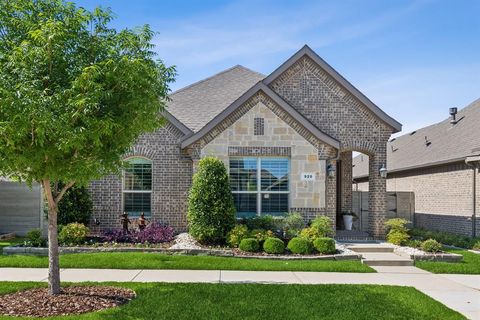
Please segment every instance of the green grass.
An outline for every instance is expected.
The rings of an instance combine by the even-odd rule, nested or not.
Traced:
[[[342,272],[374,272],[374,270],[358,261],[304,260],[293,260],[288,261],[282,260],[248,259],[230,257],[198,256],[168,255],[155,253],[127,252],[129,253],[95,253],[69,254],[60,256],[60,266],[63,268],[134,269],[178,269],[201,270],[245,270],[292,271]],[[0,267],[27,267],[40,268],[48,266],[48,257],[27,256],[17,255],[15,256],[0,256]]]
[[[358,319],[443,319],[465,319],[462,315],[449,309],[443,305],[413,288],[409,287],[366,285],[278,285],[256,284],[168,284],[164,283],[136,284],[130,283],[120,284],[112,284],[131,288],[137,292],[137,298],[125,305],[117,308],[94,313],[64,317],[48,318],[52,319],[106,320],[131,319],[290,319]],[[22,283],[0,282],[0,294],[43,285],[38,283]],[[10,320],[14,318],[0,316],[1,320]]]
[[[375,272],[373,269],[356,261],[310,260],[284,260],[262,259],[250,259],[231,257],[199,256],[175,255],[169,255],[157,253],[129,252],[111,252],[107,253],[92,253],[68,254],[60,256],[60,266],[64,268],[133,269],[178,269],[201,270],[240,270],[263,271],[305,271],[328,272]],[[48,267],[48,257],[17,255],[10,256],[0,255],[0,267],[17,267],[44,268]]]
[[[455,253],[463,255],[463,261],[457,263],[441,262],[419,261],[415,262],[415,265],[420,268],[434,273],[457,274],[480,274],[480,254],[476,254],[468,251],[469,250],[453,249],[446,249],[447,252]]]

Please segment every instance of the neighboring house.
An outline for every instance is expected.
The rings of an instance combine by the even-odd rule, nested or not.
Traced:
[[[99,229],[118,227],[120,214],[127,211],[132,218],[143,212],[152,220],[171,225],[179,231],[187,229],[186,213],[188,192],[199,159],[206,156],[215,156],[222,160],[228,168],[238,217],[266,214],[278,215],[290,211],[298,211],[308,220],[320,215],[327,215],[335,221],[338,212],[352,208],[352,151],[359,151],[371,155],[369,231],[375,238],[384,236],[386,182],[378,172],[386,162],[386,144],[392,133],[401,131],[401,125],[381,110],[308,47],[305,46],[269,75],[265,76],[241,66],[234,67],[172,93],[165,113],[168,123],[156,132],[143,135],[125,157],[131,164],[122,177],[111,175],[91,183],[90,189],[94,206],[94,218],[99,224]]]
[[[479,234],[480,220],[477,216],[480,211],[480,176],[477,169],[480,158],[480,98],[448,119],[390,140],[387,149],[387,166],[388,172],[387,191],[409,191],[414,192],[415,200],[414,224],[419,227],[468,235]],[[368,157],[364,155],[358,155],[353,160],[353,190],[369,191],[368,174]]]

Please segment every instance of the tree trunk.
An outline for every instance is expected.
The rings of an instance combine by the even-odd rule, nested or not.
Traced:
[[[48,282],[49,286],[49,294],[54,295],[60,293],[60,281],[59,258],[58,240],[57,225],[57,217],[58,209],[57,204],[53,196],[49,180],[43,180],[42,183],[45,195],[48,205],[48,238],[49,260]]]
[[[59,258],[58,238],[57,227],[57,214],[58,210],[56,206],[53,208],[49,207],[48,228],[48,238],[49,260],[48,282],[49,284],[49,292],[51,295],[60,294],[60,281]]]

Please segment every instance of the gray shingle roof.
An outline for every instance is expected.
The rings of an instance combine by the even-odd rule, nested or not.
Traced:
[[[450,117],[440,122],[417,130],[390,140],[387,146],[387,169],[390,171],[399,171],[417,167],[426,166],[459,160],[469,156],[480,155],[480,98],[466,107],[458,111],[456,118],[458,122],[454,126],[450,122]],[[368,157],[360,155],[353,159],[353,177],[359,177],[368,175]]]
[[[173,116],[190,129],[195,132],[199,130],[248,90],[266,76],[239,65],[238,65],[223,71],[215,75],[195,83],[174,92],[170,96],[171,100],[167,104],[167,109]]]

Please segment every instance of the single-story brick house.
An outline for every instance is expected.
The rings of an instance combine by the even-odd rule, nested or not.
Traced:
[[[414,225],[429,229],[451,232],[471,236],[479,235],[480,223],[478,216],[480,209],[480,177],[478,168],[480,161],[480,98],[456,113],[455,109],[451,110],[451,117],[440,122],[392,139],[387,144],[387,167],[388,171],[387,186],[387,191],[407,191],[414,192],[415,206]],[[358,155],[353,160],[353,190],[364,191],[369,191],[368,164],[368,156]]]
[[[339,211],[352,209],[352,150],[370,155],[370,184],[369,231],[375,238],[384,236],[386,180],[380,176],[380,169],[385,166],[388,140],[392,134],[401,130],[401,124],[385,113],[308,47],[304,46],[277,69],[267,76],[240,66],[234,67],[172,93],[165,116],[169,122],[158,131],[141,136],[125,158],[133,164],[120,176],[112,175],[91,183],[90,189],[94,204],[94,214],[99,230],[119,226],[119,216],[124,211],[135,217],[142,211],[153,220],[170,225],[179,231],[187,229],[186,213],[188,191],[199,159],[206,156],[219,157],[227,166],[238,216],[250,216],[264,214],[278,215],[290,211],[299,211],[307,220],[319,215],[326,215],[335,220]]]

